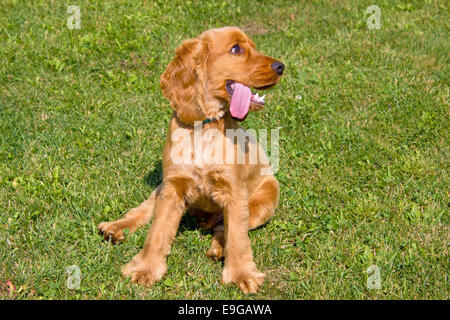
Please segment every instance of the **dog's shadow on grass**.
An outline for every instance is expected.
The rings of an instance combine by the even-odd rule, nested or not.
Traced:
[[[188,213],[184,214],[180,223],[178,231],[179,233],[183,233],[185,231],[189,231],[198,230],[204,235],[212,233],[208,230],[200,227],[198,221]],[[162,167],[162,163],[163,162],[159,161],[154,165],[154,169],[148,173],[144,179],[145,184],[150,187],[154,189],[158,187],[162,183],[163,177]]]
[[[154,169],[148,173],[144,179],[144,181],[146,185],[151,187],[154,189],[158,187],[162,182],[163,175],[162,170],[162,163],[163,162],[159,161],[154,165]]]

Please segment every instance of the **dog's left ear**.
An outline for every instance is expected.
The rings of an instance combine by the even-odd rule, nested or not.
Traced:
[[[169,64],[165,72],[161,75],[160,84],[163,94],[169,101],[172,109],[176,111],[178,118],[183,122],[191,125],[196,121],[202,121],[205,117],[204,96],[206,85],[206,62],[209,51],[207,42],[199,39],[191,39],[183,42],[181,46],[176,49],[176,56],[173,61]]]

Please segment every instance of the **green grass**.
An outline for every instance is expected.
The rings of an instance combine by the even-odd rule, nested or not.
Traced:
[[[201,1],[21,1],[5,0],[0,7],[0,298],[7,299],[322,299],[449,299],[449,186],[449,9],[447,1]],[[256,295],[243,295],[236,287],[220,285],[222,265],[205,257],[212,236],[185,217],[168,260],[169,272],[161,282],[146,290],[122,277],[119,269],[141,249],[148,227],[144,227],[117,246],[103,241],[96,231],[96,223],[120,218],[126,211],[142,202],[159,183],[162,148],[171,112],[159,89],[159,78],[182,40],[196,36],[205,29],[235,24],[245,30],[264,53],[278,58],[288,66],[282,82],[267,94],[268,107],[249,116],[243,126],[256,129],[280,128],[280,171],[276,174],[281,184],[281,201],[275,217],[264,227],[250,232],[256,265],[267,274],[263,287]],[[381,30],[367,30],[365,9],[374,3],[381,8]],[[81,30],[69,30],[66,25],[68,4],[78,4],[81,9]],[[67,266],[78,265],[82,274],[80,291],[67,289]],[[373,264],[380,268],[382,289],[370,291],[366,285],[368,267]],[[7,280],[16,287],[8,290]]]

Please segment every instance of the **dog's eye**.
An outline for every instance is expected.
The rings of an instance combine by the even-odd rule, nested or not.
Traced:
[[[240,54],[244,52],[243,48],[242,48],[238,45],[237,44],[235,45],[231,48],[230,52],[234,54]]]

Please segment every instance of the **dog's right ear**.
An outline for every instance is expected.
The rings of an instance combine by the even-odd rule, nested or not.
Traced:
[[[191,125],[196,121],[203,121],[205,117],[204,96],[206,88],[206,62],[209,50],[208,45],[205,41],[197,39],[191,39],[183,42],[181,46],[176,49],[176,56],[173,61],[169,64],[165,72],[161,75],[160,84],[163,94],[169,101],[173,110],[175,110],[179,119],[183,122]]]

